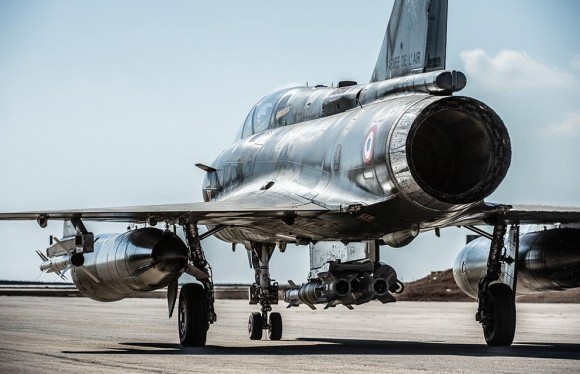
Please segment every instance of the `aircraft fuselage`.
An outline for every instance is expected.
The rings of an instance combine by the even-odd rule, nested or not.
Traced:
[[[212,164],[216,170],[207,174],[203,189],[205,201],[227,199],[244,193],[265,190],[310,201],[327,208],[342,212],[319,216],[316,220],[300,218],[290,225],[279,220],[266,220],[258,232],[248,228],[239,227],[222,230],[217,237],[230,242],[254,241],[272,242],[281,240],[279,232],[287,232],[289,237],[317,240],[347,240],[357,241],[380,237],[395,232],[418,229],[422,223],[444,220],[468,209],[470,205],[479,203],[499,185],[509,166],[511,153],[507,131],[500,118],[486,105],[470,98],[421,94],[394,95],[332,115],[276,128],[275,122],[280,112],[286,114],[284,96],[272,105],[270,128],[244,137],[223,152]]]

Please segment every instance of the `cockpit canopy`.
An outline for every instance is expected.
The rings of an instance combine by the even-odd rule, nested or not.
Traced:
[[[248,115],[244,123],[241,136],[243,138],[269,129],[296,123],[296,121],[289,122],[288,115],[290,111],[289,99],[293,94],[301,90],[301,88],[291,88],[272,93],[261,100],[254,106]]]
[[[273,93],[260,100],[252,109],[245,120],[242,131],[242,138],[267,130],[270,126],[272,115],[274,108],[282,96],[290,90],[282,90]]]
[[[359,86],[336,88],[320,87],[298,87],[281,90],[273,93],[265,97],[252,108],[243,125],[240,138],[244,138],[267,130],[290,125],[342,112],[356,107],[359,93],[363,87]]]

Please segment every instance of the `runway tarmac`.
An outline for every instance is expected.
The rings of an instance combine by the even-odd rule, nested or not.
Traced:
[[[241,300],[217,300],[218,322],[210,328],[207,347],[182,349],[178,343],[176,318],[168,320],[166,300],[156,299],[128,299],[113,303],[99,303],[84,298],[17,297],[3,295],[0,299],[0,373],[53,372],[63,373],[82,372],[98,373],[139,372],[163,373],[167,372],[236,373],[355,372],[382,373],[390,372],[535,373],[580,373],[580,304],[518,304],[518,327],[514,346],[507,348],[491,348],[484,345],[481,329],[474,319],[476,303],[402,302],[385,305],[373,302],[350,311],[342,307],[313,311],[305,307],[286,309],[281,304],[273,309],[281,312],[284,320],[284,336],[282,341],[250,341],[247,337],[247,322],[249,314],[258,309]]]

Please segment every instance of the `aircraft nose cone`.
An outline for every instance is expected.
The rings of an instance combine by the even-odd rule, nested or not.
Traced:
[[[155,264],[155,268],[164,273],[177,273],[183,270],[187,266],[188,254],[188,249],[182,240],[178,237],[172,234],[165,234],[152,250],[153,263]]]

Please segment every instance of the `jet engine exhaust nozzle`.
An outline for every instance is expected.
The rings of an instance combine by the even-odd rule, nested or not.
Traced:
[[[491,194],[499,185],[505,176],[511,162],[511,147],[508,132],[500,117],[489,107],[475,99],[464,97],[442,97],[420,101],[407,110],[395,123],[389,136],[387,151],[388,164],[394,180],[402,192],[410,199],[423,206],[438,209],[444,208],[450,204],[467,204],[479,201]]]

